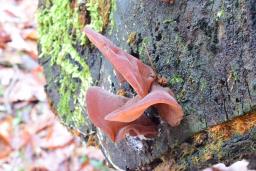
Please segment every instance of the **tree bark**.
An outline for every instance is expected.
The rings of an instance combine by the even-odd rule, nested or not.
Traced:
[[[149,57],[153,62],[153,66],[158,74],[168,79],[168,87],[172,88],[185,113],[185,117],[180,126],[172,128],[165,123],[159,125],[159,134],[156,138],[148,140],[142,140],[138,138],[129,137],[117,144],[113,143],[98,129],[97,134],[102,150],[111,164],[118,168],[125,170],[148,170],[164,168],[179,170],[196,170],[221,161],[230,163],[240,158],[246,158],[252,161],[256,161],[256,131],[254,127],[256,120],[256,115],[254,111],[256,107],[256,0],[216,0],[212,1],[196,0],[178,0],[173,4],[164,3],[158,0],[115,0],[116,8],[113,14],[114,27],[108,26],[103,34],[110,39],[118,46],[124,49],[150,66]],[[95,84],[115,93],[120,86],[113,72],[113,68],[101,55],[98,50],[91,46],[74,45],[78,52],[88,64]],[[42,56],[41,61],[44,67],[48,83],[46,90],[55,108],[57,108],[61,96],[58,90],[58,81],[51,81],[61,79],[61,71],[58,65],[51,65],[50,56]],[[84,110],[86,121],[84,128],[75,128],[79,130],[85,135],[95,129],[91,125]],[[255,167],[251,161],[251,168]],[[244,126],[238,128],[239,124]],[[79,91],[74,91],[79,95]]]

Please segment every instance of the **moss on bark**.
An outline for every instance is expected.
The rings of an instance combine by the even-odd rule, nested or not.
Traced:
[[[55,0],[45,0],[42,7],[38,9],[37,19],[38,23],[40,40],[39,45],[40,43],[41,49],[40,58],[50,58],[51,66],[58,66],[60,69],[60,77],[55,80],[59,84],[58,89],[58,93],[60,97],[57,105],[55,105],[56,111],[65,124],[73,128],[79,128],[85,124],[84,113],[86,107],[84,103],[85,93],[92,82],[92,80],[89,68],[84,57],[80,55],[76,48],[79,45],[86,49],[86,38],[82,31],[83,27],[88,24],[96,30],[100,32],[108,25],[111,9],[114,10],[114,0],[90,0],[86,2],[85,1]],[[86,13],[89,13],[90,18],[86,19]],[[87,11],[83,11],[83,7],[85,7]]]

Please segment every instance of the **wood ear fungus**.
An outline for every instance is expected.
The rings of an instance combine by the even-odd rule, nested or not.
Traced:
[[[156,75],[151,67],[143,63],[139,60],[121,49],[115,46],[112,42],[102,35],[94,31],[88,27],[85,27],[84,31],[89,40],[93,43],[113,66],[119,75],[120,81],[127,81],[133,88],[137,94],[134,98],[129,98],[112,94],[98,87],[92,87],[88,89],[86,96],[86,104],[89,117],[93,124],[101,129],[112,141],[117,142],[123,140],[127,134],[134,136],[142,135],[146,137],[153,137],[157,135],[157,129],[155,124],[143,114],[145,110],[152,106],[156,108],[161,118],[167,122],[170,126],[177,126],[183,118],[183,112],[181,107],[173,96],[172,92],[169,88],[165,88],[158,84],[156,80]]]

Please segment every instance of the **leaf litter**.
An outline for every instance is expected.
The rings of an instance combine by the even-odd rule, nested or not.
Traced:
[[[84,171],[108,170],[104,163],[105,159],[100,150],[96,147],[88,147],[79,137],[71,135],[63,125],[61,125],[58,119],[51,111],[48,105],[46,95],[44,91],[45,80],[42,67],[37,63],[37,42],[38,36],[36,30],[35,14],[37,7],[37,1],[29,0],[0,0],[0,171],[18,171],[22,170],[35,171],[63,171],[67,170]]]

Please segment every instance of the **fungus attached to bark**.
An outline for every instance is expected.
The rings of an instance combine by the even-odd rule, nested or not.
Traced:
[[[183,114],[181,106],[180,106],[172,95],[172,93],[169,88],[164,88],[154,83],[151,90],[148,95],[143,98],[138,97],[140,96],[135,96],[135,97],[129,100],[117,109],[110,113],[105,117],[106,120],[120,122],[124,122],[128,123],[134,121],[143,115],[144,111],[150,107],[151,106],[155,106],[162,119],[163,119],[167,122],[172,126],[177,126],[180,122],[183,116]]]
[[[165,88],[159,85],[156,80],[156,75],[152,68],[144,64],[139,60],[125,52],[121,49],[115,46],[112,42],[102,35],[87,27],[83,30],[89,39],[102,53],[110,62],[114,67],[117,72],[124,78],[120,81],[127,81],[134,89],[139,94],[132,98],[129,98],[112,94],[98,87],[92,87],[87,91],[86,100],[88,113],[89,117],[95,126],[99,128],[103,131],[114,141],[119,141],[125,138],[126,134],[134,136],[142,135],[146,137],[152,137],[157,135],[157,130],[156,126],[149,118],[144,115],[145,110],[152,106],[156,108],[161,118],[167,122],[170,126],[177,126],[183,118],[183,113],[182,109],[173,96],[173,94],[169,88]]]
[[[149,119],[144,116],[142,116],[138,119],[132,122],[126,123],[118,122],[114,122],[106,120],[103,118],[113,111],[124,105],[129,99],[128,98],[112,94],[98,87],[92,87],[88,89],[86,96],[86,100],[88,113],[90,119],[96,127],[100,128],[114,142],[122,140],[127,133],[134,136],[138,135],[142,135],[146,137],[152,137],[158,134],[157,133],[156,126]]]
[[[155,74],[152,68],[144,64],[139,60],[127,53],[121,49],[115,46],[112,42],[102,35],[94,31],[88,27],[87,26],[84,30],[84,31],[90,41],[95,45],[108,61],[112,64],[116,71],[119,76],[120,81],[127,81],[134,89],[138,94],[139,96],[144,97],[148,92],[155,78]]]

